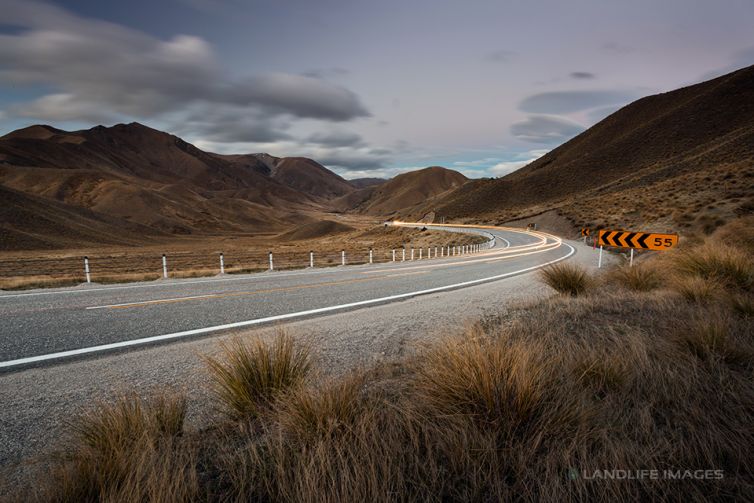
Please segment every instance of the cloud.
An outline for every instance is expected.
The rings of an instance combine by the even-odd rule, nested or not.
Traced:
[[[595,90],[591,91],[560,91],[541,93],[527,97],[519,103],[519,109],[526,112],[538,114],[564,114],[577,112],[607,105],[624,104],[636,99],[640,96],[633,92],[605,90]]]
[[[185,135],[193,139],[224,143],[263,143],[274,142],[292,139],[291,135],[285,132],[290,128],[290,122],[283,117],[269,117],[258,111],[229,106],[213,106],[197,105],[187,113],[179,113],[168,121],[172,125],[169,129],[179,135]]]
[[[534,115],[528,117],[525,121],[514,123],[510,128],[512,135],[521,140],[533,143],[550,144],[552,145],[561,143],[575,136],[584,130],[584,127],[579,124],[561,117],[542,115]]]
[[[0,35],[0,85],[20,86],[39,85],[54,91],[33,101],[14,106],[12,112],[20,116],[54,120],[90,120],[113,116],[144,118],[152,118],[199,103],[213,106],[236,105],[273,117],[281,115],[330,121],[345,121],[370,115],[354,92],[315,77],[281,73],[261,74],[237,80],[217,62],[211,46],[198,36],[179,35],[163,40],[133,29],[104,21],[80,17],[52,5],[32,0],[0,0],[5,24],[22,29]]]
[[[507,50],[498,50],[488,54],[486,57],[486,60],[496,63],[506,63],[510,61],[515,57],[517,53],[513,51]]]
[[[575,79],[584,80],[594,79],[597,77],[594,73],[582,71],[575,71],[570,73],[570,77]]]
[[[355,133],[340,131],[330,131],[325,133],[320,132],[310,135],[306,140],[307,142],[332,147],[350,147],[364,145],[364,142],[361,136]]]

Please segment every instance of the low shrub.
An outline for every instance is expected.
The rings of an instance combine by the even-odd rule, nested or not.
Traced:
[[[576,296],[584,294],[589,289],[592,284],[592,280],[585,269],[578,265],[567,262],[561,262],[543,268],[540,272],[540,279],[546,284],[558,292],[565,295]]]

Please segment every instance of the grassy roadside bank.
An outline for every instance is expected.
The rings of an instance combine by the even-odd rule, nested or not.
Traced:
[[[720,245],[717,238],[644,263],[632,269],[615,269],[598,278],[549,270],[565,293],[505,315],[483,319],[467,330],[422,348],[414,358],[368,369],[341,379],[311,381],[313,363],[306,350],[283,336],[270,345],[228,345],[225,355],[207,363],[217,387],[217,406],[225,413],[211,428],[196,432],[184,426],[185,401],[167,392],[146,400],[129,395],[114,403],[100,404],[71,422],[70,434],[48,476],[19,498],[47,501],[125,500],[176,501],[217,500],[309,501],[396,500],[579,500],[588,498],[625,501],[649,498],[698,501],[731,499],[750,500],[753,495],[754,358],[751,249]],[[593,476],[603,470],[643,470],[691,471],[691,478],[607,480]],[[697,470],[722,470],[723,478],[695,478]]]

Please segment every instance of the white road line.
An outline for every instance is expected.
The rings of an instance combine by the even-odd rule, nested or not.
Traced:
[[[119,342],[53,353],[0,362],[0,368],[10,368],[45,361],[89,354],[158,342],[238,328],[253,326],[277,321],[294,319],[319,314],[333,312],[358,307],[388,302],[475,285],[508,277],[538,269],[557,262],[567,259],[575,253],[575,248],[565,242],[561,244],[571,249],[569,253],[557,259],[542,264],[485,278],[417,291],[350,303],[267,317],[221,325],[202,328]]]
[[[101,306],[92,306],[84,308],[87,310],[103,309],[108,308],[132,306],[158,303],[163,302],[170,302],[175,301],[195,299],[206,298],[210,298],[218,296],[218,294],[208,294],[206,295],[192,296],[172,298],[133,302],[127,303],[107,305]]]

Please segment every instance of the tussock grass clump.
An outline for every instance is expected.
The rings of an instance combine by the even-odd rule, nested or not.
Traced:
[[[133,393],[121,397],[112,403],[102,403],[69,422],[70,437],[67,441],[58,466],[53,470],[50,487],[43,488],[38,497],[44,501],[191,501],[198,493],[199,487],[195,467],[195,456],[192,450],[182,444],[183,427],[186,409],[185,399],[181,396],[162,394],[145,401]]]
[[[540,279],[546,284],[558,292],[565,295],[576,296],[584,294],[592,285],[592,279],[584,268],[578,265],[567,262],[560,262],[544,268],[540,271]]]
[[[611,270],[607,275],[607,279],[611,282],[615,282],[630,290],[637,291],[650,291],[659,288],[662,284],[662,276],[657,269],[649,265],[643,264],[638,264],[632,267],[624,266]]]
[[[692,353],[704,360],[721,359],[727,363],[748,366],[754,365],[754,346],[751,340],[747,340],[737,331],[743,329],[742,325],[736,324],[732,318],[725,313],[718,311],[711,311],[702,316],[696,316],[678,326],[676,333],[678,338]]]
[[[720,282],[713,278],[707,279],[700,277],[693,277],[682,276],[675,278],[672,282],[672,288],[686,300],[690,302],[700,304],[713,302],[723,297],[724,289]]]
[[[235,420],[252,419],[258,418],[261,413],[269,409],[275,398],[285,391],[299,385],[308,374],[311,366],[310,352],[304,347],[295,345],[292,337],[281,331],[271,344],[258,340],[251,344],[245,344],[239,337],[222,346],[222,358],[205,357],[205,361],[208,367],[215,386],[216,395],[225,408],[228,415]]]
[[[373,403],[362,389],[365,384],[365,375],[354,374],[319,386],[301,387],[294,389],[279,399],[275,407],[276,418],[286,431],[294,433],[303,439],[313,437],[334,434],[353,427],[361,417],[372,413]]]
[[[533,419],[545,398],[548,384],[548,374],[545,366],[536,360],[537,349],[517,344],[507,345],[492,343],[472,336],[473,332],[463,339],[453,338],[445,340],[423,355],[423,362],[418,366],[416,386],[423,402],[444,413],[451,414],[466,414],[477,418],[483,422],[504,422],[512,428],[521,426]]]
[[[725,245],[712,243],[708,243],[699,247],[683,250],[671,257],[674,270],[682,276],[700,278],[705,280],[721,282],[725,287],[744,291],[751,291],[754,286],[754,259],[744,251]]]

